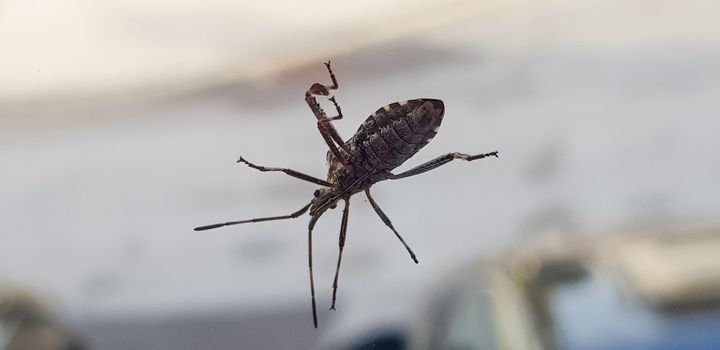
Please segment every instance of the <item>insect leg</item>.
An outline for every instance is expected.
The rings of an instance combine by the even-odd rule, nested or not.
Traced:
[[[246,164],[250,167],[258,170],[262,172],[266,172],[279,171],[283,172],[293,177],[310,182],[323,186],[330,187],[334,185],[326,181],[299,172],[291,169],[285,168],[268,167],[260,166],[251,163],[242,157],[240,157],[237,162],[239,163],[242,162]]]
[[[330,309],[331,310],[335,310],[336,295],[337,291],[339,274],[343,251],[345,243],[347,228],[349,209],[349,198],[345,198],[345,206],[343,212],[340,234],[339,239],[339,250],[337,263],[335,275],[332,287],[333,287],[332,303]]]
[[[338,114],[336,116],[329,118],[325,115],[325,119],[318,119],[318,128],[322,134],[323,132],[328,136],[340,146],[343,150],[349,154],[353,154],[350,149],[339,134],[332,123],[332,121],[341,119],[344,117],[341,109],[334,96],[329,99],[334,105]]]
[[[339,86],[335,76],[332,70],[331,66],[331,62],[329,60],[325,62],[324,63],[324,64],[326,67],[330,76],[333,85],[331,86],[326,87],[330,90],[336,90]]]
[[[317,313],[315,296],[314,279],[313,273],[312,254],[312,231],[317,220],[318,220],[319,216],[313,216],[309,222],[308,231],[308,255],[309,269],[309,273],[311,292],[311,296],[313,319],[314,327],[317,328],[318,324],[317,317]]]
[[[333,96],[328,99],[334,104],[337,112],[337,116],[326,119],[322,121],[328,125],[324,126],[328,129],[327,130],[331,135],[333,139],[337,142],[340,147],[350,154],[352,153],[330,121],[339,120],[343,118],[343,115],[340,107],[336,100],[335,96]],[[329,94],[329,90],[336,90],[339,86],[330,64],[330,60],[324,63],[327,68],[331,78],[333,85],[331,86],[325,86]]]
[[[338,84],[329,62],[324,62],[332,79],[333,85],[327,86],[319,83],[315,83],[307,90],[305,98],[306,102],[318,120],[318,128],[323,137],[333,153],[341,162],[346,170],[350,169],[347,163],[337,149],[333,141],[349,154],[353,154],[335,128],[330,122],[334,120],[342,119],[342,112],[334,97],[330,98],[337,110],[339,116],[328,118],[322,109],[314,96],[317,95],[324,96],[328,96],[330,90],[334,90],[338,88]]]
[[[249,223],[253,223],[267,221],[280,220],[285,219],[296,218],[305,213],[311,207],[312,202],[295,212],[288,215],[280,216],[257,218],[249,219],[245,220],[233,221],[208,225],[195,228],[194,231],[200,231],[217,228],[225,226],[240,224]]]
[[[334,105],[338,114],[337,116],[329,118],[326,119],[329,121],[339,120],[342,119],[344,117],[342,113],[342,111],[339,105],[336,100],[335,96],[333,96],[328,99],[334,104]]]
[[[413,261],[414,261],[417,265],[418,261],[414,253],[392,224],[389,218],[380,208],[373,198],[370,193],[369,188],[366,188],[365,191],[366,195],[372,206],[383,222],[392,230],[402,243],[405,247],[409,253]]]
[[[343,150],[349,154],[352,154],[348,145],[344,142],[332,123],[333,119],[334,120],[342,119],[343,115],[342,115],[340,107],[336,104],[336,108],[338,112],[337,116],[330,118],[326,116],[322,119],[318,119],[317,125],[320,132],[327,141],[328,137],[340,146]],[[331,100],[335,103],[334,97]]]
[[[341,147],[349,149],[349,147],[344,143],[332,124],[326,121],[329,119],[324,112],[315,98],[311,93],[312,87],[306,94],[305,100],[313,113],[318,120],[317,124],[318,130],[336,159],[340,161],[346,171],[350,171],[351,168],[344,156],[343,157],[335,143],[337,142]]]
[[[469,155],[455,152],[453,153],[449,153],[431,160],[404,172],[399,174],[390,174],[388,178],[394,180],[408,177],[420,174],[431,170],[448,163],[455,159],[462,159],[467,161],[471,161],[491,156],[498,157],[498,151],[475,155]]]

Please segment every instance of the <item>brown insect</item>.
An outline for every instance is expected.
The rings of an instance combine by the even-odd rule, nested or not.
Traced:
[[[309,211],[311,216],[308,228],[308,254],[313,320],[314,325],[317,329],[317,317],[312,259],[312,231],[317,221],[326,210],[335,208],[339,200],[343,200],[344,206],[339,238],[339,251],[333,285],[331,310],[335,309],[339,273],[347,230],[350,197],[355,194],[364,191],[370,203],[383,222],[392,230],[407,250],[414,262],[419,263],[414,253],[370,194],[371,185],[381,181],[401,179],[426,172],[457,159],[470,161],[491,156],[499,157],[497,151],[475,155],[459,153],[448,153],[399,174],[390,173],[422,148],[436,135],[444,115],[444,104],[440,100],[423,98],[392,103],[379,109],[365,120],[353,137],[344,142],[331,122],[343,118],[343,114],[334,96],[329,98],[337,112],[337,116],[328,117],[314,96],[329,96],[330,91],[339,87],[329,61],[325,63],[332,82],[330,86],[314,83],[305,94],[305,100],[317,119],[317,126],[329,149],[326,157],[329,169],[327,181],[286,168],[258,166],[241,157],[237,161],[263,172],[283,172],[291,176],[323,186],[314,192],[314,198],[306,205],[297,211],[288,215],[258,218],[220,223],[195,228],[196,231],[212,229],[230,225],[296,218]]]

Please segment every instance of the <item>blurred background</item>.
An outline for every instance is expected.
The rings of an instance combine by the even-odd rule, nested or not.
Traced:
[[[720,30],[718,1],[598,0],[451,0],[335,2],[317,1],[69,1],[3,0],[0,11],[0,349],[720,349],[720,219],[720,118]],[[302,96],[313,82],[330,83],[322,62],[331,59],[341,88],[335,93],[346,117],[334,125],[348,139],[371,112],[391,102],[422,97],[443,99],[446,109],[444,124],[435,139],[398,171],[448,152],[480,153],[499,150],[500,158],[450,164],[421,176],[374,186],[375,198],[420,258],[417,266],[361,195],[353,198],[336,311],[329,311],[341,211],[329,211],[314,230],[315,272],[320,327],[313,329],[307,277],[306,218],[197,232],[191,228],[220,221],[289,214],[311,199],[315,186],[280,174],[263,174],[234,162],[241,155],[260,165],[289,167],[319,177],[326,176],[325,147]]]

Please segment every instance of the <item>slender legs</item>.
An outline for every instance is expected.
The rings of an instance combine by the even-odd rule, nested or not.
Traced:
[[[241,162],[246,164],[250,167],[258,170],[262,172],[269,172],[280,171],[285,173],[291,176],[299,179],[317,184],[323,186],[330,187],[334,187],[334,185],[324,180],[319,179],[309,175],[304,174],[294,170],[286,168],[269,167],[259,166],[251,163],[242,157],[240,157],[237,162],[239,163]]]
[[[469,155],[455,152],[446,154],[431,160],[418,166],[397,175],[391,173],[388,179],[394,180],[408,177],[420,174],[431,170],[448,163],[455,159],[462,159],[467,161],[471,161],[491,156],[499,157],[497,151],[492,152],[475,155]]]
[[[306,212],[311,207],[312,202],[306,205],[302,208],[295,212],[288,215],[268,217],[256,218],[244,220],[235,221],[231,221],[203,226],[198,227],[193,230],[200,231],[212,229],[227,226],[239,224],[260,222],[267,221],[280,220],[285,219],[296,218],[300,216]]]
[[[328,60],[325,64],[331,77],[332,85],[324,85],[319,83],[315,83],[310,87],[306,93],[305,99],[311,110],[317,119],[317,126],[323,138],[336,159],[338,159],[346,171],[351,171],[351,167],[346,157],[340,151],[339,146],[348,154],[352,154],[349,148],[332,124],[332,121],[343,119],[342,111],[334,96],[329,98],[336,108],[337,116],[331,117],[327,116],[316,99],[315,95],[328,96],[331,90],[336,90],[339,85]],[[237,162],[241,162],[245,163],[249,166],[263,172],[270,171],[281,171],[291,176],[323,186],[334,187],[329,182],[310,176],[291,169],[259,166],[251,163],[243,158],[241,156]]]
[[[341,163],[346,170],[350,171],[350,166],[345,158],[338,149],[338,146],[350,155],[352,153],[347,145],[332,124],[330,121],[342,119],[343,116],[340,108],[334,97],[330,98],[336,108],[338,115],[329,119],[314,96],[328,96],[331,90],[337,90],[338,84],[329,62],[325,62],[332,81],[332,85],[324,85],[319,83],[315,83],[307,90],[305,98],[306,102],[318,120],[317,125],[321,135],[327,144],[330,150],[333,154]]]
[[[343,251],[345,243],[347,228],[349,209],[349,205],[350,201],[348,197],[344,199],[345,204],[343,212],[341,227],[339,238],[339,250],[337,263],[335,275],[332,287],[333,289],[332,302],[330,310],[335,310],[336,295],[337,291],[339,274]]]
[[[381,219],[395,234],[405,247],[409,253],[413,261],[414,261],[417,265],[418,261],[414,253],[392,224],[389,218],[381,209],[370,194],[369,187],[365,191],[366,195],[372,206]]]
[[[337,112],[336,116],[328,117],[318,102],[315,96],[330,96],[330,91],[338,89],[338,83],[329,62],[325,62],[333,85],[325,85],[315,82],[307,91],[305,97],[306,102],[317,119],[317,128],[334,156],[349,173],[352,169],[347,160],[352,158],[352,152],[334,127],[332,121],[343,119],[342,111],[334,96],[329,97]],[[368,173],[365,177],[359,179],[349,187],[338,189],[337,197],[332,198],[333,203],[341,197],[344,201],[344,207],[338,245],[339,249],[335,274],[332,286],[333,291],[330,309],[335,311],[339,275],[346,238],[349,212],[350,190],[358,189],[354,186],[372,174]],[[399,179],[416,175],[429,171],[450,162],[455,159],[461,159],[471,161],[491,156],[498,157],[498,151],[488,153],[472,155],[458,153],[449,153],[439,157],[399,174],[389,174],[387,179]],[[321,207],[319,212],[316,207],[311,213],[311,218],[308,227],[308,262],[312,310],[314,327],[317,328],[318,322],[313,269],[312,232],[317,221],[325,208]],[[257,218],[219,223],[197,227],[193,230],[198,231],[208,230],[231,225],[296,218],[307,212],[314,202],[310,202],[299,210],[287,215]],[[256,165],[240,157],[238,161],[262,172],[283,172],[290,176],[319,185],[329,187],[336,187],[332,183],[288,168],[268,167]],[[375,211],[381,219],[394,233],[409,253],[412,260],[417,264],[418,260],[412,250],[394,227],[389,218],[381,209],[371,195],[369,187],[364,189],[367,197]]]
[[[318,326],[315,293],[312,256],[312,231],[319,217],[320,216],[312,216],[309,223],[308,230],[308,260],[311,295],[313,319],[313,323],[315,328]],[[308,211],[312,203],[312,202],[290,215],[259,218],[221,223],[203,226],[195,228],[194,230],[199,231],[212,229],[230,225],[276,220],[294,218],[298,217]],[[348,203],[346,201],[346,210],[344,215],[346,216]],[[345,231],[340,231],[343,236]],[[348,219],[344,219],[345,224]]]

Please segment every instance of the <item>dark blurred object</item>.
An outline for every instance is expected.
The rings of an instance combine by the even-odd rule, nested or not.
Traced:
[[[36,298],[27,292],[13,288],[4,284],[0,284],[0,350],[79,350],[83,349],[77,339],[66,330],[58,319],[51,313],[49,309]]]
[[[482,349],[560,349],[565,350],[584,349],[661,349],[720,349],[720,256],[716,253],[720,248],[720,226],[640,230],[619,235],[575,235],[543,234],[512,249],[502,258],[492,262],[478,262],[457,272],[440,282],[429,307],[425,326],[415,332],[413,348],[465,350]]]
[[[383,329],[383,330],[373,333],[361,338],[353,343],[350,347],[346,348],[348,350],[403,350],[407,349],[407,335],[402,330]]]

